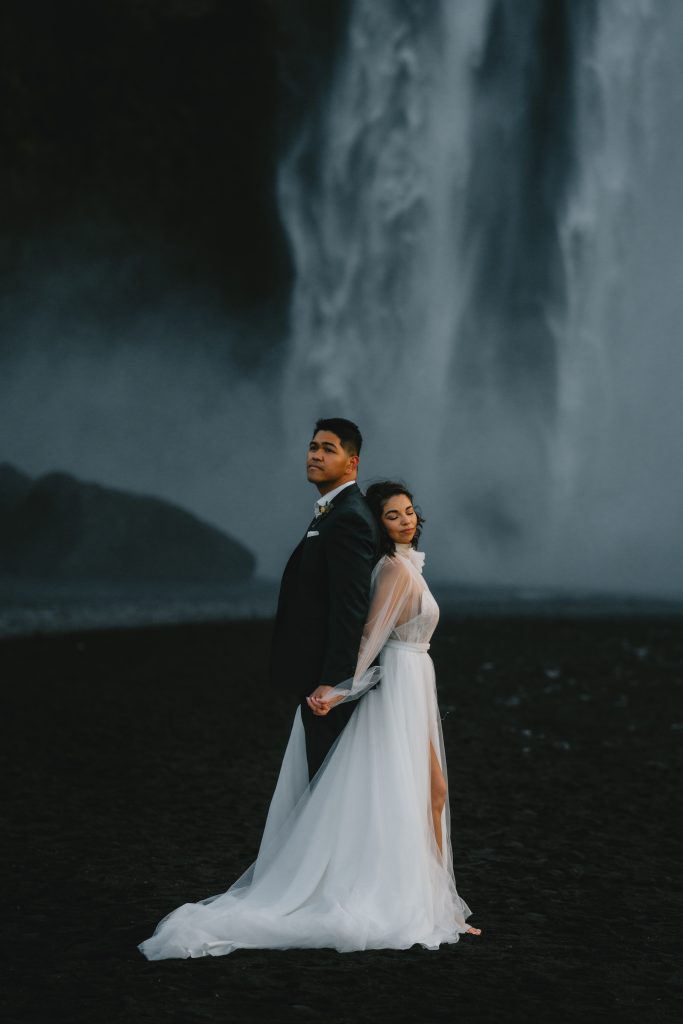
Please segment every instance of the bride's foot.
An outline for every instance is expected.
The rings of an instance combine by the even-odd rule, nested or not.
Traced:
[[[473,927],[468,927],[466,931],[466,933],[474,935],[481,935],[481,929]]]

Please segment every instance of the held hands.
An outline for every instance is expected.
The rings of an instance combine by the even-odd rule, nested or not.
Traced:
[[[320,685],[315,689],[311,695],[306,698],[307,704],[315,716],[324,716],[338,703],[344,699],[344,694],[337,694],[327,699],[324,696],[334,689],[331,685]]]

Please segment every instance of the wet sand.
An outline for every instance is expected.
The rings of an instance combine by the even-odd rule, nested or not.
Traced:
[[[12,879],[2,908],[5,940],[2,1019],[11,1022],[135,1024],[320,1021],[336,1024],[383,1021],[560,1022],[568,1021],[663,1022],[683,1020],[681,842],[677,835],[683,760],[683,625],[682,619],[547,620],[464,617],[442,620],[433,644],[449,767],[457,885],[485,934],[433,952],[240,951],[227,957],[148,963],[135,948],[163,915],[181,903],[223,891],[253,859],[293,714],[290,698],[265,687],[269,623],[214,624],[11,640],[0,645],[4,713],[3,774],[11,789],[5,810],[3,879]]]

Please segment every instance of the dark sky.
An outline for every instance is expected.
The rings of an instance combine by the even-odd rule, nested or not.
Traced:
[[[137,284],[140,302],[180,280],[211,288],[228,308],[283,313],[292,270],[276,210],[275,177],[278,154],[305,118],[315,115],[343,28],[346,0],[234,0],[59,0],[7,0],[3,5],[1,77],[3,90],[1,211],[3,276],[29,275],[47,261],[67,259],[72,249],[96,258],[149,252],[149,265]],[[164,251],[164,274],[158,275],[158,251]]]

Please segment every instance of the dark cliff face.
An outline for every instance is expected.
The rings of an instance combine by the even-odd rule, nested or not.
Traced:
[[[220,531],[168,502],[80,481],[65,473],[50,473],[34,482],[8,465],[0,466],[0,573],[18,578],[68,581],[231,583],[246,581],[253,574],[255,559],[246,548]]]
[[[289,257],[276,207],[277,154],[321,93],[333,58],[346,1],[332,0],[320,5],[307,0],[258,0],[227,4],[213,0],[156,0],[92,3],[87,0],[10,0],[3,7],[1,71],[4,117],[0,132],[3,160],[0,172],[0,270],[25,276],[74,257],[118,263],[137,255],[137,272],[125,280],[99,282],[92,302],[105,301],[108,287],[129,305],[154,303],[180,282],[208,289],[219,304],[258,316],[284,317],[291,274]]]

